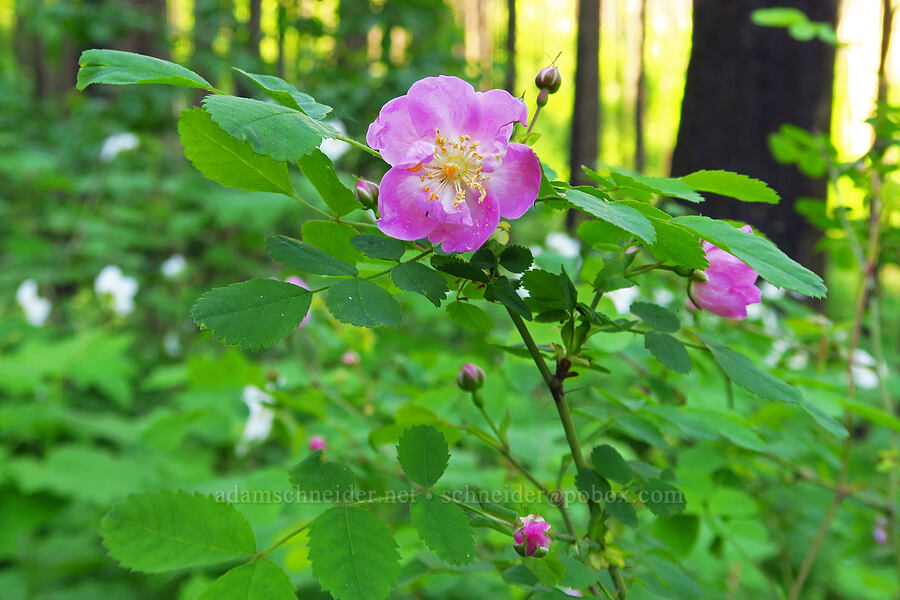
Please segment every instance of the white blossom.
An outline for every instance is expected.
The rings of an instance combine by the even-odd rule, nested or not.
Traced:
[[[94,283],[95,292],[102,298],[110,298],[113,311],[120,316],[129,315],[134,309],[134,297],[137,293],[138,287],[136,279],[124,275],[119,267],[115,265],[108,265],[101,270]]]
[[[332,138],[325,138],[318,148],[330,159],[334,161],[344,154],[350,149],[350,145],[346,142]],[[346,136],[346,128],[340,120],[334,119],[325,122],[325,124],[330,125],[339,132],[341,136]]]
[[[244,428],[241,441],[237,448],[238,454],[244,454],[249,443],[263,441],[270,435],[274,417],[274,412],[270,406],[275,401],[272,396],[254,385],[248,385],[243,388],[242,400],[249,409],[249,415]]]
[[[862,349],[856,349],[852,356],[851,376],[856,386],[861,389],[867,390],[876,388],[879,383],[879,375],[875,368],[876,362],[872,355]]]
[[[111,162],[119,153],[137,148],[139,144],[139,139],[134,133],[126,132],[111,135],[104,140],[101,147],[100,156],[100,160],[107,163]]]
[[[624,288],[608,292],[604,296],[609,298],[613,302],[618,313],[623,314],[629,312],[631,304],[639,296],[639,291],[636,285],[628,288]]]
[[[186,260],[181,254],[174,254],[163,262],[161,265],[160,270],[164,277],[169,278],[173,278],[180,274],[186,267]]]
[[[30,324],[40,327],[44,325],[49,315],[52,306],[49,300],[38,295],[38,286],[35,280],[31,279],[27,279],[21,283],[16,292],[16,298],[18,303],[25,313],[26,319]]]
[[[547,235],[545,241],[545,246],[563,258],[575,258],[580,256],[580,251],[581,245],[578,240],[564,233],[558,232],[552,232]]]

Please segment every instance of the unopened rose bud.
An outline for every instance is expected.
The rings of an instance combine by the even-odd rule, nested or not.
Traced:
[[[690,275],[691,280],[700,283],[705,283],[709,281],[709,276],[703,271],[698,270],[694,270]]]
[[[358,180],[354,189],[354,193],[357,200],[367,208],[373,209],[377,206],[377,202],[379,194],[379,186],[371,181],[361,179]]]
[[[549,551],[552,541],[552,534],[551,525],[538,515],[530,514],[517,520],[514,532],[514,548],[518,554],[524,557],[532,556],[538,558],[545,556]]]
[[[542,107],[546,105],[548,101],[548,92],[546,89],[542,89],[539,93],[536,102],[537,106]]]
[[[551,65],[540,70],[536,77],[535,82],[538,88],[545,90],[552,94],[559,90],[562,82],[560,72],[556,66]]]
[[[457,376],[457,383],[460,388],[465,391],[473,392],[481,388],[485,381],[485,372],[479,367],[470,363],[466,363],[460,369]]]
[[[311,451],[323,450],[324,451],[326,447],[326,442],[324,437],[320,435],[315,435],[310,438],[308,443]]]

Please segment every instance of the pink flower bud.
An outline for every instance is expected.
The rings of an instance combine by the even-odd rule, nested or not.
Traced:
[[[540,70],[536,77],[535,82],[538,88],[545,90],[552,94],[559,90],[562,82],[560,73],[557,67],[553,65]]]
[[[349,366],[356,366],[360,364],[361,358],[358,352],[350,350],[343,353],[341,357],[341,361],[344,365]]]
[[[887,529],[888,522],[883,516],[879,516],[877,519],[872,531],[873,538],[878,545],[887,545],[888,541]]]
[[[354,193],[357,199],[362,204],[367,208],[373,209],[377,206],[377,202],[379,195],[379,186],[371,181],[362,179],[358,180],[354,189]]]
[[[305,281],[301,278],[297,276],[290,276],[284,280],[286,282],[295,285],[304,289],[309,290],[309,288]],[[310,317],[310,313],[308,311],[298,327],[299,328],[304,327],[307,323]]]
[[[720,249],[708,242],[704,242],[703,247],[710,265],[702,274],[707,280],[692,285],[691,295],[696,304],[708,311],[723,317],[741,320],[747,316],[746,307],[750,304],[759,303],[761,299],[761,290],[754,285],[758,275],[755,270],[734,256]],[[740,230],[752,235],[751,226],[747,225]],[[702,272],[694,272],[692,278],[696,278]]]
[[[517,519],[514,535],[514,547],[517,553],[524,557],[533,556],[539,559],[548,553],[552,542],[552,534],[551,525],[538,515],[531,514]]]
[[[320,435],[311,436],[308,443],[311,451],[323,450],[324,451],[326,447],[326,442],[324,437]]]
[[[457,379],[457,383],[460,388],[465,391],[473,392],[482,387],[485,381],[485,373],[481,368],[471,363],[465,363],[458,372]]]

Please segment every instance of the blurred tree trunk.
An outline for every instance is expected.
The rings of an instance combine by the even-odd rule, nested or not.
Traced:
[[[508,15],[506,45],[507,57],[505,79],[505,89],[512,95],[517,95],[514,90],[516,83],[516,0],[507,0]]]
[[[165,59],[169,57],[169,49],[167,41],[167,0],[130,0],[131,4],[146,17],[148,22],[146,28],[134,29],[129,38],[124,45],[126,50]]]
[[[641,173],[645,167],[644,126],[644,118],[646,106],[646,79],[644,55],[644,51],[646,32],[646,8],[647,0],[640,0],[639,17],[640,22],[639,29],[638,54],[638,75],[636,85],[634,128],[635,132],[635,143],[634,170]]]
[[[579,0],[578,13],[577,48],[573,113],[570,146],[570,168],[572,181],[577,184],[586,183],[581,169],[582,165],[594,167],[598,152],[599,112],[599,56],[600,34],[600,0]]]
[[[792,6],[804,11],[813,20],[836,24],[838,0],[694,0],[692,50],[681,113],[681,121],[671,167],[672,174],[678,176],[702,169],[727,169],[764,180],[783,196],[779,205],[744,203],[714,196],[698,208],[702,213],[713,218],[730,218],[745,221],[760,229],[784,251],[804,264],[821,272],[822,260],[814,256],[812,248],[819,235],[793,208],[794,202],[804,196],[823,198],[826,193],[826,180],[809,180],[793,166],[780,165],[770,155],[767,137],[786,122],[817,132],[827,132],[830,126],[834,64],[834,48],[819,41],[802,42],[792,39],[785,29],[759,27],[749,20],[754,9],[778,6]]]
[[[261,31],[262,0],[249,0],[249,18],[248,22],[249,36],[249,43],[252,56],[258,60],[260,57],[260,46],[262,38]]]

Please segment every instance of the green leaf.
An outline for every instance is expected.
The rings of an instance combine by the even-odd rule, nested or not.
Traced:
[[[575,478],[575,483],[578,490],[586,494],[591,498],[598,500],[611,491],[610,484],[593,470],[588,468],[579,468]]]
[[[631,189],[667,197],[673,197],[696,203],[704,202],[704,198],[686,183],[678,179],[672,178],[643,176],[635,174],[629,174],[620,170],[611,169],[610,178],[619,192]],[[587,174],[599,175],[586,169]]]
[[[522,246],[512,245],[503,250],[500,256],[500,264],[508,270],[514,273],[523,273],[527,271],[533,263],[533,256],[529,249]]]
[[[592,569],[576,558],[570,556],[560,555],[559,558],[565,568],[565,576],[562,583],[567,587],[578,589],[585,589],[595,584],[599,576],[597,572]]]
[[[100,530],[104,543],[111,556],[123,566],[139,572],[152,573],[222,562],[234,559],[252,557],[256,551],[256,540],[249,523],[232,505],[216,501],[213,497],[179,491],[162,490],[131,495],[111,509],[102,520]]]
[[[789,7],[774,7],[770,8],[755,9],[751,14],[751,21],[756,25],[768,27],[790,27],[800,23],[805,23],[809,22],[807,15],[800,9]]]
[[[431,265],[436,269],[450,274],[459,277],[475,281],[487,283],[488,279],[487,275],[480,269],[469,263],[462,260],[457,256],[450,256],[434,255],[431,260]]]
[[[474,541],[472,531],[466,516],[460,508],[451,502],[432,494],[426,494],[417,498],[410,508],[411,520],[423,542],[441,559],[453,565],[462,566],[470,563],[474,557]]]
[[[430,488],[440,479],[448,464],[450,456],[448,445],[443,435],[436,428],[426,425],[419,425],[407,429],[401,437],[397,447],[399,461],[404,471],[412,480],[426,488]]]
[[[309,529],[309,559],[312,565],[312,573],[323,589],[331,594],[335,600],[382,600],[388,596],[399,577],[400,567],[397,545],[389,530],[378,517],[362,509],[349,506],[333,507],[314,520]]]
[[[332,127],[293,109],[272,103],[231,96],[212,95],[206,97],[203,102],[204,106],[213,119],[217,123],[227,132],[240,140],[249,142],[257,153],[271,156],[277,160],[294,162],[316,149],[321,143],[323,139],[336,136],[340,133]]]
[[[309,311],[312,296],[310,292],[296,285],[274,280],[257,278],[208,291],[199,298],[191,310],[191,317],[201,328],[211,330],[217,339],[249,349],[270,346],[296,329]]]
[[[493,327],[493,323],[490,317],[485,311],[470,303],[461,301],[454,301],[446,306],[446,310],[450,318],[456,323],[474,331],[483,332],[489,332]]]
[[[399,261],[402,257],[406,249],[406,245],[401,241],[381,235],[369,234],[362,234],[352,237],[350,240],[351,245],[357,250],[366,256],[372,258],[393,261]]]
[[[631,480],[633,475],[632,470],[624,459],[613,447],[608,444],[604,444],[595,447],[592,451],[591,456],[591,461],[594,468],[602,477],[615,481],[622,484],[626,484]]]
[[[689,354],[683,343],[667,333],[662,333],[650,331],[645,334],[644,347],[661,363],[666,367],[680,373],[688,373],[692,367],[692,362]]]
[[[541,558],[529,557],[523,558],[523,563],[530,572],[543,584],[548,587],[553,587],[561,582],[565,576],[565,567],[555,553],[552,552]]]
[[[607,513],[613,518],[629,527],[636,528],[638,524],[637,514],[632,504],[624,496],[618,495],[615,500],[606,502],[604,506]]]
[[[306,155],[299,159],[298,164],[303,173],[310,181],[326,204],[336,215],[341,216],[363,207],[357,200],[352,191],[343,185],[336,174],[332,161],[320,150],[316,148]]]
[[[120,84],[164,84],[215,91],[213,86],[199,75],[186,68],[171,62],[143,55],[115,50],[91,49],[83,52],[79,60],[80,68],[77,77],[77,90],[83,90],[93,83]]]
[[[358,272],[355,266],[333,257],[310,245],[286,236],[273,236],[266,239],[266,250],[274,259],[288,266],[304,272],[325,275],[350,276],[356,276]]]
[[[369,327],[375,327],[380,325],[395,326],[399,324],[401,319],[400,308],[393,296],[375,283],[365,279],[350,279],[338,283],[329,288],[326,297],[326,305],[333,316],[340,321],[358,326]]]
[[[869,421],[877,425],[896,431],[900,431],[900,418],[873,406],[858,402],[849,400],[841,400],[841,404],[846,410],[864,418]]]
[[[249,73],[233,66],[233,69],[248,78],[255,84],[267,95],[278,103],[303,112],[313,118],[318,120],[322,119],[333,109],[329,106],[318,103],[309,95],[299,91],[296,87],[280,78],[274,76]]]
[[[325,460],[321,449],[313,452],[290,471],[291,483],[301,490],[307,493],[321,495],[321,500],[328,502],[337,502],[342,500],[339,495],[349,492],[354,486],[356,479],[350,468],[343,464]]]
[[[351,264],[356,264],[364,259],[363,255],[353,246],[350,240],[360,233],[350,224],[319,220],[311,220],[304,223],[301,229],[303,240],[327,254]]]
[[[749,265],[773,285],[786,288],[808,296],[819,298],[826,294],[827,289],[820,277],[789,258],[767,239],[741,231],[727,223],[702,216],[696,215],[679,217],[672,220],[694,230],[703,238],[723,250],[732,254]]]
[[[801,401],[801,394],[797,389],[761,370],[747,357],[710,338],[700,336],[701,340],[709,347],[715,361],[735,384],[764,399],[790,403],[795,403]]]
[[[657,242],[648,248],[657,259],[672,262],[695,269],[705,270],[709,264],[697,233],[685,227],[673,222],[652,217],[648,217],[656,230]]]
[[[392,269],[391,274],[392,281],[400,289],[417,293],[425,297],[433,303],[436,307],[440,307],[441,302],[449,291],[444,277],[425,265],[418,262],[406,262],[398,265]]]
[[[680,328],[680,322],[677,316],[667,309],[659,305],[645,302],[633,302],[629,310],[641,319],[652,328],[658,331],[665,332],[677,332]]]
[[[529,293],[529,302],[536,311],[543,312],[554,309],[572,310],[575,306],[572,296],[567,289],[567,284],[560,275],[537,269],[525,273],[521,280],[523,286]]]
[[[845,426],[833,417],[827,414],[814,404],[805,398],[801,398],[800,405],[820,426],[840,439],[844,439],[848,436],[848,432]]]
[[[213,582],[199,598],[199,600],[296,600],[295,589],[289,578],[283,570],[267,559],[258,559],[230,570]]]
[[[269,157],[256,154],[250,145],[233,138],[217,126],[208,114],[198,107],[182,112],[178,122],[178,131],[185,155],[204,176],[224,186],[237,188],[249,191],[273,192],[292,195],[293,191],[286,164],[277,161]]]
[[[638,211],[626,205],[611,203],[576,189],[569,189],[566,194],[567,199],[577,207],[589,214],[629,232],[650,244],[656,242],[656,232],[650,221]]]
[[[702,170],[690,174],[680,179],[698,191],[713,193],[737,199],[746,202],[760,202],[776,204],[781,200],[779,194],[762,181],[737,173],[721,170]]]
[[[485,292],[485,299],[500,302],[508,308],[521,316],[527,320],[532,320],[532,315],[530,310],[521,296],[517,293],[516,288],[512,281],[505,277],[499,277],[489,282]]]
[[[685,503],[684,494],[676,487],[659,479],[655,478],[647,480],[641,484],[642,493],[642,498],[646,506],[658,517],[667,517],[682,513],[685,508]]]

